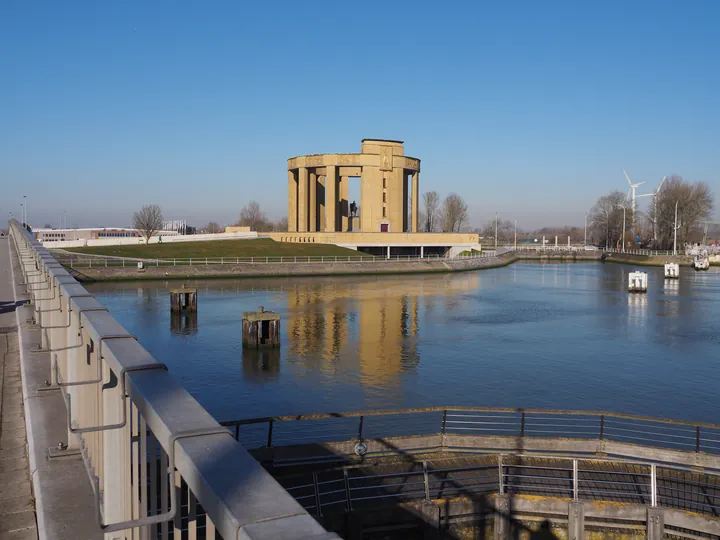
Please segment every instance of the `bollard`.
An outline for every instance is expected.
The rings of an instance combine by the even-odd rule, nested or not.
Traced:
[[[270,311],[265,311],[261,305],[256,312],[243,312],[242,317],[242,341],[243,347],[279,347],[280,343],[280,314]]]

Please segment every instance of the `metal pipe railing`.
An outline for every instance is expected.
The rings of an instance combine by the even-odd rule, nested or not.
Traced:
[[[105,533],[116,532],[127,538],[169,538],[171,530],[175,540],[197,538],[200,529],[204,538],[238,539],[246,526],[252,524],[255,532],[268,525],[276,534],[278,525],[289,538],[303,538],[326,534],[325,530],[248,454],[227,429],[219,425],[203,407],[132,337],[123,328],[81,285],[77,283],[29,233],[12,220],[10,232],[38,324],[43,329],[43,340],[52,352],[52,379],[65,397],[68,409],[69,445],[81,450],[94,492],[98,524]]]

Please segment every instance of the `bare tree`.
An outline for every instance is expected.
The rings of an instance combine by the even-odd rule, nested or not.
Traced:
[[[274,230],[277,231],[284,232],[288,231],[288,218],[286,217],[282,217],[276,224],[275,222]]]
[[[436,227],[436,220],[440,201],[438,193],[435,191],[431,191],[423,194],[424,210],[424,232],[434,232]]]
[[[626,195],[619,191],[613,191],[607,195],[600,197],[592,208],[588,217],[591,224],[591,229],[595,237],[601,239],[599,243],[607,247],[615,244],[617,240],[622,238],[622,233],[623,213],[622,206],[627,206]]]
[[[650,210],[650,217],[655,220],[659,242],[666,249],[670,248],[673,242],[675,222],[675,208],[676,202],[678,209],[678,243],[692,242],[691,235],[698,230],[701,222],[710,218],[714,207],[714,198],[708,185],[703,182],[689,183],[679,176],[673,175],[663,183],[662,188]]]
[[[259,203],[255,201],[250,201],[245,207],[241,209],[238,225],[243,226],[249,226],[252,231],[264,230],[267,219],[265,215],[261,210]]]
[[[207,224],[206,229],[205,227],[207,233],[214,234],[223,232],[223,228],[216,222],[211,221]]]
[[[155,204],[143,206],[139,212],[135,212],[133,216],[133,227],[141,232],[142,235],[145,239],[146,245],[154,234],[161,230],[164,220],[162,212],[159,205]]]
[[[467,205],[461,197],[454,193],[452,193],[447,196],[443,202],[443,207],[442,212],[443,216],[443,232],[459,232],[461,229],[464,222],[467,221]]]

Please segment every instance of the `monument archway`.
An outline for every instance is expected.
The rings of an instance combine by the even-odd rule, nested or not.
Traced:
[[[404,155],[403,141],[375,139],[363,139],[360,154],[322,154],[299,156],[288,159],[288,232],[345,232],[350,230],[364,232],[418,232],[418,220],[420,159]],[[353,201],[349,200],[349,178],[360,177],[360,200],[356,202],[359,207],[359,216],[353,217],[350,208]]]

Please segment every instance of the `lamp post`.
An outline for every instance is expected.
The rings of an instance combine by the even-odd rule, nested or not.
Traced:
[[[518,249],[517,248],[517,220],[515,220],[514,223],[514,250]]]
[[[608,249],[609,247],[609,210],[605,209],[602,210],[606,213],[606,243],[605,248]]]
[[[678,219],[678,205],[679,201],[676,201],[675,208],[674,234],[673,253],[673,255],[677,255],[677,233],[678,227],[677,223]]]
[[[588,215],[586,211],[585,215],[585,219],[584,236],[584,246],[588,245],[587,244],[587,217]]]
[[[27,198],[24,194],[23,196],[24,208],[24,222],[27,226],[28,220],[28,215]]]
[[[624,253],[625,249],[625,238],[626,216],[626,206],[617,204],[616,207],[620,207],[623,208],[623,217],[622,238],[622,250]]]
[[[495,236],[495,248],[497,248],[498,244],[498,215],[496,211]]]

